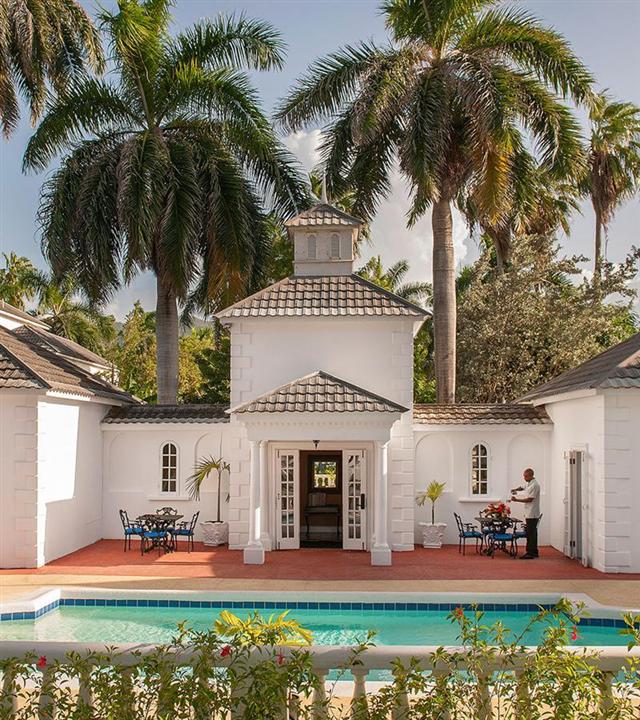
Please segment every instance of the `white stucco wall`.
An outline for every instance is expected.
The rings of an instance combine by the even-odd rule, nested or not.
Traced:
[[[102,538],[121,538],[123,534],[118,511],[124,508],[131,519],[164,506],[174,506],[188,521],[196,511],[200,511],[200,520],[215,519],[216,501],[216,477],[209,477],[203,486],[200,501],[189,500],[185,482],[193,472],[196,461],[203,456],[219,457],[222,437],[222,456],[232,464],[232,472],[240,472],[240,444],[234,440],[229,423],[214,423],[103,424],[104,448],[104,471]],[[161,447],[169,441],[178,447],[178,489],[175,495],[162,493],[160,488],[161,470]],[[226,477],[223,482],[221,511],[223,520],[228,520],[232,504],[225,502],[229,488]],[[202,537],[198,526],[195,539]]]
[[[610,572],[640,572],[640,493],[638,489],[640,482],[640,389],[612,389],[604,391],[604,438],[603,493],[597,497],[596,519],[600,537],[601,553],[604,557],[605,567]]]
[[[2,519],[0,526],[0,568],[35,567],[43,554],[42,543],[38,543],[38,501],[39,495],[37,483],[37,428],[38,424],[37,395],[26,392],[13,394],[5,391],[0,394],[0,504]]]
[[[508,500],[510,488],[522,484],[522,471],[528,467],[532,467],[541,486],[541,511],[545,516],[540,526],[540,543],[548,544],[551,534],[551,523],[546,521],[550,514],[550,501],[553,494],[553,483],[549,470],[549,462],[552,427],[548,425],[493,425],[446,426],[440,425],[415,425],[415,481],[416,493],[423,491],[432,480],[446,483],[445,492],[436,505],[436,522],[446,522],[445,543],[457,543],[457,531],[453,515],[456,511],[465,522],[471,522],[489,502]],[[489,450],[488,495],[481,497],[471,496],[471,449],[478,443],[484,443]],[[419,522],[430,522],[431,507],[429,502],[415,511],[415,541],[421,543],[422,533]],[[522,518],[522,506],[514,503],[512,509],[514,516]]]
[[[44,397],[38,401],[38,441],[39,533],[42,544],[42,559],[46,563],[99,540],[101,536],[102,505],[101,500],[102,476],[102,443],[100,425],[103,417],[109,409],[108,405],[95,402]]]
[[[583,523],[586,523],[587,555],[588,563],[601,570],[605,568],[605,561],[597,508],[598,498],[602,498],[603,488],[602,472],[604,461],[604,396],[593,394],[581,397],[567,397],[560,401],[548,403],[545,407],[554,424],[551,447],[551,471],[553,482],[550,503],[551,529],[551,545],[564,552],[566,521],[566,507],[567,461],[565,455],[569,450],[582,450],[585,454],[585,466],[583,470],[583,494],[587,506],[583,512]]]

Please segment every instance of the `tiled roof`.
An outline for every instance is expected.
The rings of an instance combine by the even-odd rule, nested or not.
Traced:
[[[616,345],[575,368],[560,375],[523,396],[520,400],[529,401],[581,390],[615,388],[640,388],[640,332],[625,341]]]
[[[73,341],[59,336],[47,331],[25,326],[14,329],[15,334],[29,341],[30,343],[39,345],[55,353],[64,355],[71,358],[95,365],[99,365],[108,368],[111,364],[102,357]]]
[[[102,422],[112,424],[123,423],[127,424],[140,423],[195,423],[228,422],[229,418],[227,413],[228,405],[218,404],[154,405],[146,405],[125,406],[111,409]]]
[[[10,304],[4,300],[0,299],[0,313],[10,317],[12,319],[22,322],[31,326],[36,326],[40,328],[46,328],[46,324],[39,318],[24,311]]]
[[[38,388],[42,386],[25,367],[0,346],[0,388]]]
[[[466,424],[470,425],[479,424],[501,425],[506,424],[549,424],[551,421],[544,408],[525,404],[462,404],[450,405],[428,404],[415,404],[413,411],[413,417],[414,423],[423,424]]]
[[[279,387],[255,399],[231,409],[231,413],[328,412],[390,412],[399,413],[406,412],[408,409],[373,393],[321,371],[317,371]]]
[[[412,316],[419,318],[429,315],[427,311],[356,275],[341,276],[290,276],[217,313],[219,319],[229,318],[276,316]]]
[[[320,203],[305,211],[285,222],[285,226],[290,227],[317,226],[353,226],[357,227],[361,226],[365,223],[360,219],[350,215],[339,209],[331,205],[324,203]]]
[[[0,389],[22,387],[39,388],[45,390],[52,390],[90,397],[102,397],[127,402],[137,402],[131,395],[96,375],[92,375],[38,343],[33,343],[16,332],[0,327],[0,351],[2,359],[0,375]]]

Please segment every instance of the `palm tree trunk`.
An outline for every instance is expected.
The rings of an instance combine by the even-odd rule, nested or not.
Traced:
[[[456,303],[455,280],[455,261],[452,230],[452,216],[449,198],[442,198],[434,204],[432,212],[433,246],[433,316],[435,359],[436,391],[437,403],[455,404],[456,362]]]
[[[602,269],[602,220],[600,211],[596,211],[595,216],[596,223],[595,236],[595,246],[594,269],[594,284],[597,288],[600,284]]]
[[[172,289],[165,284],[159,276],[157,282],[156,326],[157,356],[157,382],[158,388],[157,403],[162,404],[176,404],[177,400],[178,372],[178,316],[176,296]]]

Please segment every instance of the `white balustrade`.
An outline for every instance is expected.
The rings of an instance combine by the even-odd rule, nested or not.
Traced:
[[[351,711],[366,702],[367,681],[371,671],[392,670],[396,661],[408,668],[412,660],[417,660],[422,671],[431,673],[432,681],[444,687],[451,671],[442,662],[442,652],[434,657],[437,647],[399,646],[370,647],[357,654],[357,664],[349,664],[353,659],[353,648],[338,646],[315,646],[310,648],[313,667],[319,682],[309,698],[288,697],[282,712],[282,718],[296,717],[299,704],[313,703],[312,720],[324,720],[331,717],[327,704],[332,681],[327,679],[331,670],[348,668],[353,677]],[[56,717],[51,694],[55,661],[68,662],[67,654],[73,652],[81,656],[92,654],[98,667],[102,661],[99,656],[106,653],[104,645],[57,642],[6,641],[0,644],[0,660],[23,657],[28,653],[46,657],[46,666],[41,669],[43,690],[39,699],[40,717]],[[492,677],[495,672],[511,673],[515,683],[515,697],[521,720],[529,716],[527,704],[528,687],[524,671],[536,652],[536,648],[529,648],[520,653],[503,657],[498,652],[483,660],[482,673],[476,672],[472,661],[470,676],[478,674],[475,692],[476,718],[488,720],[492,717]],[[594,649],[593,653],[584,654],[584,647],[568,647],[564,651],[584,655],[583,661],[602,672],[599,715],[604,718],[609,716],[616,694],[615,676],[627,667],[630,659],[640,662],[640,648],[608,647]],[[122,669],[123,695],[127,695],[127,683],[131,683],[131,672],[126,669],[138,664],[141,657],[154,654],[158,648],[154,645],[126,644],[110,649],[114,662]],[[2,677],[3,711],[18,712],[16,693],[31,689],[21,687],[19,678],[8,672]],[[396,704],[391,713],[392,720],[402,720],[409,712],[411,699],[400,679]],[[93,702],[89,677],[82,676],[76,682],[78,701],[90,706]],[[188,667],[195,658],[189,648],[174,654],[176,667]],[[451,647],[444,650],[456,655],[455,671],[466,669],[465,649]],[[263,649],[252,654],[248,662],[264,662],[265,654]],[[281,647],[273,650],[286,659],[295,648]],[[213,664],[217,667],[226,667],[231,659],[219,657]],[[69,685],[69,679],[55,680]]]

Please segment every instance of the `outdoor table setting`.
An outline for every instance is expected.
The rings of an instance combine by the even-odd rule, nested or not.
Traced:
[[[479,523],[481,530],[486,539],[486,548],[482,552],[487,555],[494,556],[496,548],[513,557],[517,555],[517,545],[515,541],[524,535],[517,533],[517,525],[523,522],[517,518],[511,516],[511,511],[507,503],[489,504],[475,520]]]
[[[139,517],[148,531],[142,536],[151,543],[147,546],[142,548],[142,552],[148,552],[156,548],[162,548],[166,552],[172,552],[174,548],[171,530],[185,516],[177,513],[158,512],[145,514]]]

